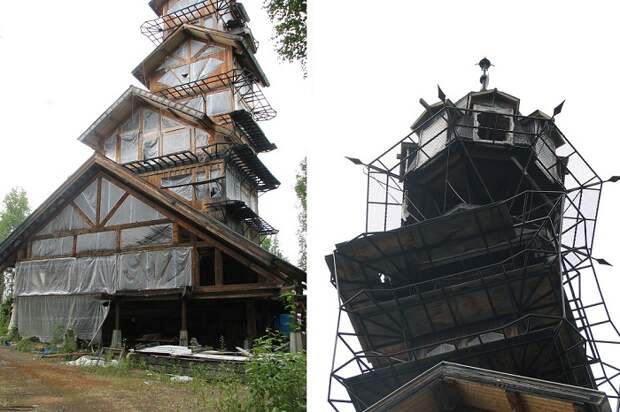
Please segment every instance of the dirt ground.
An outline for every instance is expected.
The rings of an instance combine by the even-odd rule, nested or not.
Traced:
[[[130,370],[123,374],[101,374],[56,362],[45,361],[33,354],[22,353],[12,349],[0,347],[0,411],[87,411],[91,412],[106,411],[154,411],[205,410],[202,391],[193,390],[185,384],[175,384],[162,381],[159,375],[144,370]]]

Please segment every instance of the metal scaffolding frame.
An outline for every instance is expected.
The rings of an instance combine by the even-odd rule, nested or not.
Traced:
[[[264,95],[261,88],[256,82],[252,74],[245,70],[239,69],[233,69],[225,73],[215,75],[202,79],[161,90],[157,94],[169,99],[174,100],[184,99],[190,97],[203,95],[229,87],[233,93],[233,98],[238,97],[250,113],[255,121],[263,121],[273,119],[277,114]],[[214,115],[213,118],[221,118],[224,123],[231,123],[230,113],[226,113],[218,116]]]
[[[206,0],[189,6],[169,14],[144,22],[141,27],[141,32],[156,45],[161,44],[167,35],[171,34],[175,29],[183,24],[189,23],[190,24],[202,18],[213,16],[218,20],[222,19],[226,14],[230,13],[234,0]]]
[[[576,385],[597,387],[615,399],[619,398],[620,369],[601,360],[600,347],[620,344],[620,333],[611,319],[593,263],[608,264],[605,260],[593,258],[592,247],[603,181],[556,126],[553,119],[509,114],[512,128],[482,127],[466,120],[483,111],[460,108],[446,104],[409,134],[365,166],[367,177],[367,203],[366,232],[351,241],[338,245],[333,255],[327,258],[339,299],[339,313],[329,389],[329,402],[336,411],[344,403],[352,403],[358,408],[370,406],[366,400],[356,397],[353,383],[375,378],[376,385],[387,385],[388,393],[404,383],[402,371],[418,364],[427,368],[440,361],[473,362],[494,369],[484,337],[494,332],[496,351],[505,351],[510,358],[517,359],[526,352],[516,350],[544,331],[553,331],[544,344],[555,352],[556,371],[532,370],[518,362],[520,373],[532,376],[542,375]],[[511,159],[521,172],[514,193],[501,198],[494,197],[476,159],[475,145],[492,150],[510,150],[504,141],[476,139],[480,130],[486,137],[496,132],[509,137],[516,153]],[[476,230],[461,242],[477,239],[482,247],[468,254],[456,254],[453,262],[436,260],[442,244],[433,244],[425,234],[425,226],[432,228],[456,216],[461,218],[469,214]],[[407,194],[404,176],[408,173],[422,173],[430,165],[443,172],[441,178],[443,202],[437,206],[436,216],[424,216],[421,200]],[[469,203],[468,193],[459,192],[449,171],[457,155],[468,168],[468,182],[487,197],[481,206],[468,210],[451,210],[455,202]],[[489,207],[504,208],[512,221],[513,237],[501,241],[483,226],[479,211]],[[453,308],[460,295],[475,295],[490,308],[486,321],[468,325]],[[439,327],[429,313],[442,305],[449,326]],[[425,128],[443,122],[444,126],[429,138],[418,137]],[[510,310],[497,308],[500,288],[511,305]],[[336,396],[335,384],[344,387],[352,399]],[[344,331],[342,313],[348,316],[354,331]],[[451,350],[429,356],[420,356],[440,346]],[[540,128],[532,130],[518,126],[528,122],[537,122]],[[545,178],[549,185],[544,188],[537,186],[536,176]],[[448,332],[469,329],[476,332],[457,336]],[[411,324],[415,309],[420,317],[415,330]],[[430,343],[417,330],[425,330],[435,340]],[[407,222],[400,219],[402,208],[409,210]],[[412,246],[405,242],[415,236],[419,244]],[[553,147],[548,136],[553,136],[561,147]],[[463,342],[479,342],[463,348]]]

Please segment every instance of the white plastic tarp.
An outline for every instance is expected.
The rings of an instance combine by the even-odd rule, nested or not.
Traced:
[[[61,295],[88,293],[113,293],[116,288],[117,260],[116,255],[108,256],[77,258],[67,258],[22,262],[17,265],[15,285],[15,296],[48,295],[52,294]]]
[[[73,207],[74,206],[68,205],[41,230],[37,235],[49,235],[64,231],[87,228],[89,226]]]
[[[75,203],[80,209],[92,222],[96,222],[97,200],[97,179],[90,183],[74,200]]]
[[[172,243],[173,231],[172,224],[159,225],[145,226],[121,230],[121,247],[123,248],[150,245],[167,244]]]
[[[158,212],[158,211],[131,195],[124,200],[122,205],[117,210],[107,223],[106,226],[109,226],[125,224],[130,224],[162,219],[165,217]]]
[[[56,238],[50,239],[36,240],[32,242],[32,256],[35,257],[66,256],[72,254],[73,248],[73,235],[68,237]]]
[[[231,92],[228,90],[207,95],[206,106],[207,111],[207,115],[217,115],[232,112],[232,97]]]
[[[190,174],[184,174],[186,175],[181,175],[162,178],[161,183],[162,188],[166,188],[172,186],[169,190],[182,197],[188,200],[192,200],[193,196],[192,175]]]
[[[117,236],[115,231],[109,231],[107,232],[101,232],[78,235],[77,238],[76,252],[80,253],[92,251],[109,251],[117,249]]]
[[[20,336],[27,338],[32,337],[37,337],[44,342],[51,341],[57,329],[61,327],[63,331],[71,329],[79,339],[90,340],[97,336],[109,311],[109,305],[105,305],[103,301],[87,296],[67,295],[69,296],[38,296],[18,297],[16,301],[17,323]]]
[[[100,212],[102,221],[105,219],[111,210],[118,202],[125,192],[120,188],[106,179],[101,179],[101,205]]]
[[[189,128],[182,128],[182,129],[166,132],[165,133],[163,139],[163,154],[167,154],[190,150],[190,132]]]
[[[162,250],[79,258],[65,258],[23,262],[17,264],[15,280],[15,296],[57,295],[107,293],[112,294],[121,290],[172,289],[191,285],[191,257],[192,249],[187,247]]]
[[[119,279],[118,290],[172,289],[190,285],[191,281],[191,248],[176,248],[159,251],[150,251],[120,255],[119,264]]]

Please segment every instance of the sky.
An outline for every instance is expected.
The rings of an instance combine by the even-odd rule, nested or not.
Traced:
[[[148,5],[148,0],[109,0],[104,2],[92,0],[33,0],[26,2],[3,2],[0,17],[0,77],[3,81],[0,104],[0,198],[16,185],[26,189],[33,210],[37,207],[92,154],[92,149],[77,141],[77,137],[109,107],[131,84],[143,87],[130,73],[155,47],[140,31],[140,24],[156,17]],[[309,103],[304,96],[308,95],[309,82],[304,80],[298,65],[278,61],[271,39],[272,27],[259,1],[248,1],[245,5],[251,19],[249,24],[260,45],[257,58],[272,85],[263,92],[279,114],[275,119],[260,124],[268,137],[279,149],[259,156],[282,183],[279,189],[265,194],[259,200],[260,215],[280,231],[279,238],[281,249],[291,262],[297,263],[297,214],[294,188],[296,168],[305,154],[306,129],[297,127],[303,120]]]
[[[327,410],[327,389],[337,317],[337,298],[323,257],[333,251],[334,244],[351,239],[364,231],[366,179],[362,169],[343,158],[349,155],[368,162],[406,135],[410,126],[423,110],[418,100],[423,97],[429,104],[437,101],[437,84],[453,102],[471,90],[479,90],[480,69],[475,64],[486,55],[495,66],[490,70],[490,86],[521,98],[521,112],[528,114],[538,108],[551,115],[554,107],[566,99],[563,111],[556,119],[557,125],[603,178],[620,174],[618,133],[614,114],[620,92],[618,44],[620,29],[616,21],[620,7],[616,3],[592,1],[581,7],[575,2],[545,2],[523,1],[518,3],[471,1],[414,2],[389,0],[364,4],[351,0],[313,0],[310,12],[310,76],[313,94],[313,119],[320,119],[320,126],[313,122],[315,132],[309,150],[309,352],[311,357],[309,375],[309,410]],[[596,268],[612,315],[620,323],[620,302],[616,298],[620,275],[617,240],[620,223],[616,212],[620,206],[620,183],[604,187],[593,254],[608,259],[618,266]],[[606,360],[617,357],[608,350]]]

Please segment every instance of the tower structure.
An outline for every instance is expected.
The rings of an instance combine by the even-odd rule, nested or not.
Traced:
[[[526,116],[519,112],[519,99],[502,91],[487,88],[490,60],[480,61],[482,89],[453,102],[439,89],[440,101],[431,105],[420,99],[425,110],[412,126],[412,132],[365,166],[368,177],[366,232],[350,241],[338,244],[333,254],[326,257],[340,301],[339,310],[349,318],[353,331],[347,330],[339,318],[329,400],[336,409],[345,400],[335,392],[335,385],[344,386],[356,410],[364,410],[442,361],[446,361],[530,378],[606,391],[609,396],[618,397],[617,369],[601,360],[600,348],[617,343],[619,334],[611,320],[596,277],[592,246],[601,190],[604,182],[556,126],[555,118],[563,106],[559,105],[551,117],[538,110]]]
[[[283,291],[303,288],[306,273],[259,247],[263,237],[278,232],[258,215],[258,194],[277,188],[280,183],[260,160],[257,154],[275,149],[256,121],[272,119],[276,114],[263,95],[260,87],[270,85],[255,57],[257,43],[246,23],[250,20],[242,4],[232,0],[151,0],[150,5],[159,17],[142,25],[142,30],[157,46],[132,72],[149,90],[130,86],[78,139],[95,150],[95,154],[0,245],[0,270],[14,267],[16,307],[13,324],[22,336],[49,341],[57,328],[73,330],[79,339],[120,345],[124,338],[129,345],[147,340],[187,343],[194,336],[200,343],[216,347],[223,337],[229,348],[245,345],[268,328],[275,328],[278,315],[286,312],[279,298]]]

